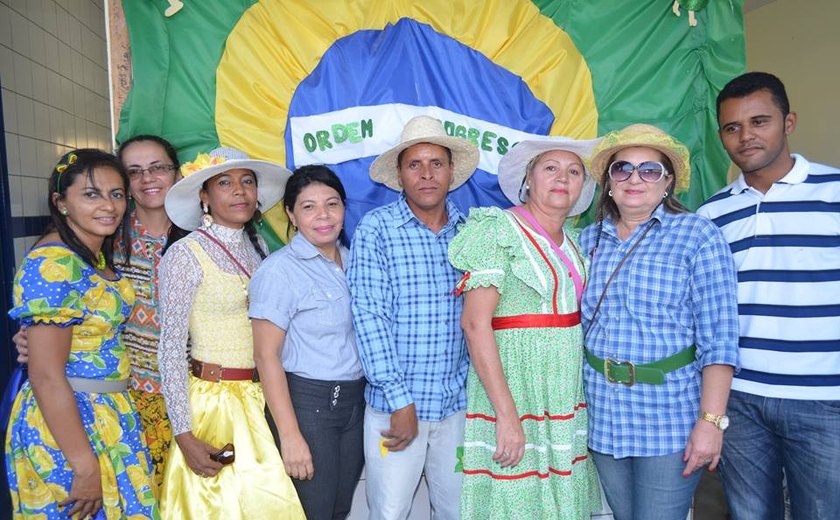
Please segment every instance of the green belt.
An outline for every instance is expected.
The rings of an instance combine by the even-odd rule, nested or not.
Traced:
[[[653,384],[663,384],[665,380],[665,374],[686,366],[695,360],[696,346],[693,345],[671,356],[659,360],[655,362],[637,365],[629,361],[620,361],[609,358],[605,360],[597,357],[585,348],[585,353],[587,361],[592,368],[605,376],[609,383],[620,383],[631,386],[637,382]]]

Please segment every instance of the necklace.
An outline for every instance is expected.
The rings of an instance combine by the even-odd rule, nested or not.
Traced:
[[[106,259],[104,253],[100,250],[97,257],[97,261],[93,264],[94,268],[100,271],[104,270],[106,267]]]

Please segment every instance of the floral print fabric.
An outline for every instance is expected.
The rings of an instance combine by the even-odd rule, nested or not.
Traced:
[[[111,280],[104,278],[72,251],[60,244],[47,244],[30,251],[15,279],[13,308],[9,315],[27,326],[46,324],[73,328],[71,346],[65,370],[66,376],[108,380],[123,380],[129,376],[129,364],[120,333],[132,307],[134,294],[129,281],[121,277]],[[100,465],[104,504],[96,518],[159,518],[158,510],[150,479],[151,464],[139,418],[127,391],[112,393],[74,392],[81,420]],[[67,497],[72,484],[73,473],[46,423],[30,386],[27,382],[21,389],[13,406],[6,446],[6,465],[15,517],[56,518],[66,514],[57,505]]]

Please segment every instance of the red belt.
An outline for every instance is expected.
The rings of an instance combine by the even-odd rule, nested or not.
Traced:
[[[208,363],[193,359],[190,364],[192,373],[195,377],[212,382],[219,382],[224,380],[231,381],[260,381],[256,368],[227,368],[217,364]]]
[[[492,328],[495,330],[517,328],[558,328],[571,327],[580,324],[580,311],[567,314],[530,314],[502,317],[496,317],[492,319]]]

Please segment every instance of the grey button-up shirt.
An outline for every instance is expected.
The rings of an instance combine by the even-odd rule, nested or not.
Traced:
[[[254,274],[250,284],[250,299],[249,316],[254,319],[266,319],[287,332],[281,358],[285,371],[307,378],[330,381],[354,380],[363,377],[354,331],[345,272],[334,262],[325,257],[298,232],[287,246],[269,256]],[[346,265],[347,249],[340,245],[341,264]]]

